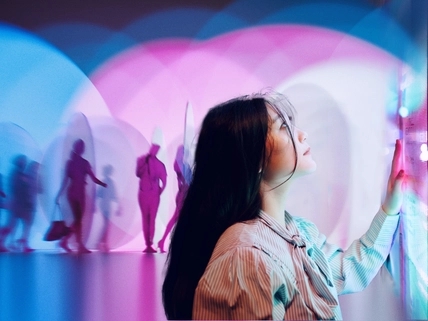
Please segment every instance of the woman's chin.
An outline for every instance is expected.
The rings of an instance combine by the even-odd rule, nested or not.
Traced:
[[[314,161],[313,164],[311,168],[309,170],[308,174],[310,174],[316,171],[317,167],[317,165]]]
[[[317,164],[314,162],[311,163],[313,164],[309,164],[303,168],[298,168],[293,176],[298,177],[305,176],[311,174],[315,172],[317,168]]]

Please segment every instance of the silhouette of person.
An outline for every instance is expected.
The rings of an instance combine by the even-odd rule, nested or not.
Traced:
[[[4,238],[6,234],[6,228],[4,227],[0,227],[0,252],[6,252],[8,251],[5,247],[3,243]],[[6,198],[6,195],[3,190],[2,180],[2,176],[0,173],[0,214],[3,207],[4,209],[4,205],[3,198]]]
[[[98,244],[98,248],[100,251],[107,252],[111,249],[109,247],[108,240],[109,222],[112,209],[112,201],[118,202],[114,181],[111,177],[114,168],[110,165],[105,165],[103,168],[103,180],[108,186],[104,188],[100,186],[97,191],[97,196],[100,200],[99,201],[99,208],[102,214],[103,220],[103,226],[100,240]],[[120,215],[120,211],[119,208],[116,212],[116,215]]]
[[[37,194],[42,192],[41,187],[38,180],[38,175],[39,163],[35,161],[31,161],[27,166],[25,172],[25,182],[23,200],[21,218],[23,224],[22,237],[17,241],[17,245],[20,251],[26,252],[30,252],[35,251],[28,246],[28,241],[32,224],[33,224],[35,211],[36,210]]]
[[[155,221],[160,201],[160,196],[164,190],[166,185],[166,170],[164,165],[156,156],[161,146],[152,143],[149,153],[140,157],[137,159],[136,176],[140,178],[138,198],[142,216],[142,226],[146,247],[142,252],[149,253],[156,253],[157,251],[153,247],[153,239],[155,231]]]
[[[188,167],[188,165],[183,161],[184,151],[184,146],[180,145],[177,150],[176,156],[174,164],[174,170],[177,176],[178,190],[176,196],[176,206],[175,211],[168,223],[163,236],[161,240],[158,242],[158,246],[161,253],[165,253],[164,246],[165,241],[170,232],[177,220],[189,185],[185,178],[184,173],[186,170],[185,166]]]
[[[25,171],[27,164],[27,156],[20,154],[13,159],[13,167],[10,176],[10,200],[9,205],[10,217],[9,222],[4,232],[2,241],[3,243],[9,234],[13,238],[14,235],[18,226],[18,221],[22,221],[23,230],[23,234],[21,239],[17,241],[11,241],[10,248],[15,251],[22,250],[26,252],[30,252],[33,250],[28,247],[28,237],[32,221],[32,215],[30,195],[30,184],[28,175]]]
[[[72,211],[74,221],[72,225],[72,233],[62,238],[59,244],[66,252],[71,252],[71,250],[68,246],[68,240],[74,233],[78,244],[78,253],[91,253],[84,245],[82,239],[82,221],[85,210],[86,200],[85,188],[86,182],[86,176],[89,175],[93,182],[106,188],[107,185],[94,176],[90,163],[82,157],[85,149],[85,144],[83,140],[79,139],[74,142],[70,158],[66,163],[65,174],[60,189],[56,198],[56,203],[59,204],[59,199],[63,191],[67,186],[67,199]]]

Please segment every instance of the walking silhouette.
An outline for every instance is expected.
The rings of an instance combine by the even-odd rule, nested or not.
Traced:
[[[107,185],[94,176],[90,163],[82,157],[85,149],[85,144],[83,140],[79,139],[74,142],[70,158],[67,162],[64,177],[60,189],[56,198],[56,203],[59,203],[59,199],[63,191],[67,188],[67,197],[73,216],[74,221],[72,225],[72,233],[62,238],[59,245],[67,252],[72,252],[68,245],[68,240],[74,233],[78,246],[78,253],[90,253],[91,251],[86,248],[82,241],[82,224],[83,214],[85,210],[86,192],[85,194],[86,176],[89,175],[93,182],[101,186],[106,187]]]

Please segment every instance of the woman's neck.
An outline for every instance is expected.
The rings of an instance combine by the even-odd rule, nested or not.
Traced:
[[[286,197],[288,193],[289,187],[288,182],[276,188],[274,188],[266,183],[267,182],[262,181],[260,189],[262,200],[262,210],[267,214],[277,220],[281,224],[285,225],[284,213],[286,204]]]

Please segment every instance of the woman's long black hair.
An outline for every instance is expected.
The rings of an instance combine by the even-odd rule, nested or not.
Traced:
[[[289,110],[283,110],[263,95],[257,95],[252,97],[247,96],[234,99],[210,109],[203,122],[198,140],[192,179],[177,222],[172,234],[166,266],[166,274],[162,289],[163,306],[168,319],[192,319],[192,309],[195,290],[200,279],[203,274],[218,240],[223,232],[235,223],[253,219],[258,216],[261,208],[261,196],[259,191],[264,167],[268,158],[266,147],[269,128],[269,119],[267,105],[275,109],[285,122],[289,123]]]

